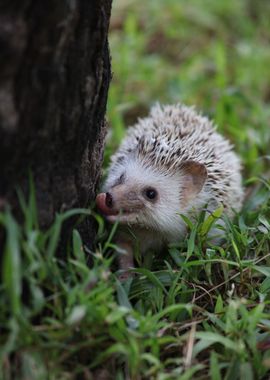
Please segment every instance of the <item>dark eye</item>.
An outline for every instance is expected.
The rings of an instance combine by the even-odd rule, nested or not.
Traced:
[[[146,188],[144,192],[146,198],[148,198],[150,200],[154,200],[156,199],[158,194],[156,190],[153,188],[149,188],[151,187],[147,188]]]

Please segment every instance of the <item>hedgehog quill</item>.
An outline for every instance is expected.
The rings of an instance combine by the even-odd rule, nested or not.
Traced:
[[[116,241],[123,253],[119,257],[119,263],[123,279],[127,276],[127,268],[134,267],[133,258],[134,245],[138,243],[141,254],[145,253],[149,250],[160,250],[170,243],[178,242],[186,234],[186,226],[180,214],[191,217],[202,210],[207,204],[207,211],[212,212],[223,204],[224,212],[231,218],[242,207],[243,195],[240,160],[234,152],[231,144],[217,132],[213,123],[206,117],[197,112],[194,107],[188,107],[182,104],[162,106],[158,104],[152,108],[148,117],[139,120],[137,124],[129,128],[127,134],[115,155],[112,156],[107,179],[104,186],[104,192],[98,194],[96,201],[98,208],[106,217],[109,222],[119,222],[120,226]],[[212,231],[213,236],[218,231]]]

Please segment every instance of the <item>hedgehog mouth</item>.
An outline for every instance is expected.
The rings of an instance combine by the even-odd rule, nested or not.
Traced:
[[[139,209],[129,208],[131,209],[121,209],[117,212],[114,212],[114,213],[110,215],[106,215],[106,219],[111,223],[119,222],[120,223],[130,223],[135,222],[137,221],[138,213]]]
[[[125,223],[131,223],[136,221],[139,212],[142,208],[142,203],[137,201],[129,202],[128,201],[129,205],[124,205],[118,204],[113,204],[110,194],[106,193],[99,193],[96,198],[96,203],[98,208],[108,221],[112,223],[116,222]]]

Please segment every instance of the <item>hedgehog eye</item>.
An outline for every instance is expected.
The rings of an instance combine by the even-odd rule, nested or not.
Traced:
[[[158,194],[156,190],[154,189],[155,188],[149,187],[145,189],[144,190],[144,195],[147,199],[152,201],[156,199]]]

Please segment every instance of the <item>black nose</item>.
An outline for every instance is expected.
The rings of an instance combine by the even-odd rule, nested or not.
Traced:
[[[105,203],[107,207],[112,208],[113,206],[113,199],[111,194],[110,193],[106,193],[106,196]]]

